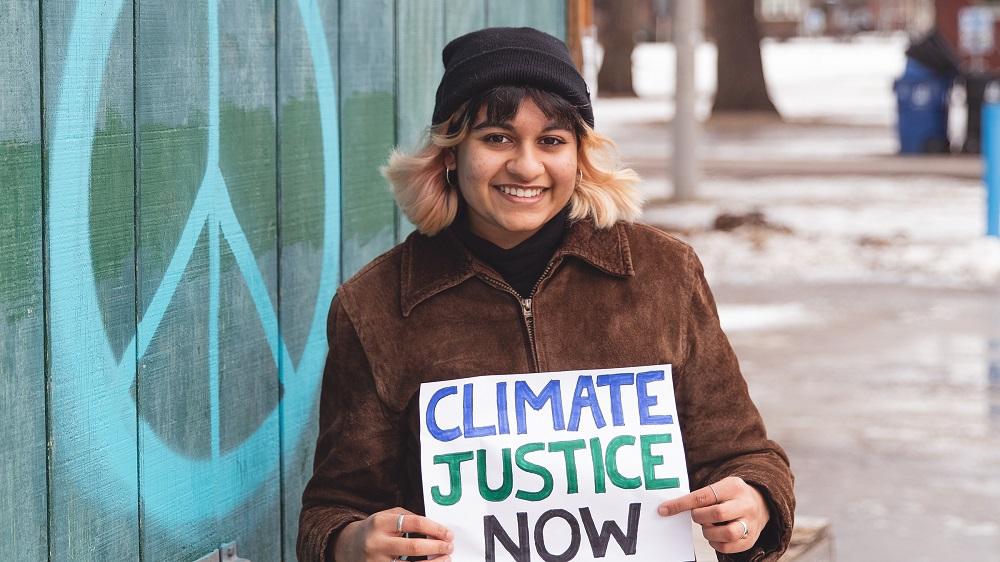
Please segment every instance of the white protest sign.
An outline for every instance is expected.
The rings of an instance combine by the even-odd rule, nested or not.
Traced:
[[[690,512],[664,518],[657,513],[658,504],[690,492],[669,364],[630,368],[487,376],[422,384],[420,392],[421,460],[426,515],[455,532],[455,561],[640,561],[683,562],[694,560]]]

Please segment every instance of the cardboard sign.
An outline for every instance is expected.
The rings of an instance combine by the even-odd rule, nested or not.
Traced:
[[[680,562],[694,560],[690,513],[664,518],[657,513],[658,504],[690,491],[669,365],[632,368],[488,376],[423,384],[420,391],[421,457],[426,516],[450,528],[456,534],[453,559],[465,561],[645,561]]]

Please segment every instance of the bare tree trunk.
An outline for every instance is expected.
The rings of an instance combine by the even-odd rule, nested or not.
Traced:
[[[632,53],[635,47],[635,34],[637,30],[637,20],[635,14],[635,0],[595,0],[595,8],[598,18],[598,40],[604,49],[603,62],[598,74],[598,91],[600,96],[636,96],[632,84]]]
[[[718,53],[717,66],[717,88],[712,110],[713,114],[723,112],[757,112],[778,113],[768,93],[763,72],[760,44],[760,34],[756,17],[754,0],[707,0],[711,35],[715,38]]]

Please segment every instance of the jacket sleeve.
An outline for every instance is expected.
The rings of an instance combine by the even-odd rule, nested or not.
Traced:
[[[777,443],[768,439],[762,418],[749,396],[748,389],[731,346],[721,328],[714,298],[708,286],[701,263],[692,251],[689,256],[691,287],[690,307],[687,313],[687,356],[678,370],[676,383],[678,407],[692,490],[700,488],[729,476],[738,476],[761,491],[771,515],[756,544],[747,551],[733,555],[719,554],[719,561],[775,561],[785,551],[791,538],[795,505],[793,478],[786,453]]]
[[[366,518],[372,513],[400,505],[401,497],[403,436],[400,414],[387,409],[377,393],[369,362],[356,330],[338,296],[333,299],[327,325],[329,351],[325,366],[319,404],[319,432],[316,446],[313,475],[305,487],[300,515],[297,548],[298,559],[303,562],[334,561],[334,543],[339,532],[349,523]]]

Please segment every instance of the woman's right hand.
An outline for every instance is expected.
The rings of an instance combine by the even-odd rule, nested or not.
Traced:
[[[336,562],[390,562],[404,556],[428,556],[440,562],[451,562],[450,554],[453,550],[453,533],[443,526],[427,518],[413,513],[405,509],[397,507],[373,514],[366,519],[353,522],[345,527],[338,536],[334,549]],[[419,533],[428,538],[404,538],[401,533]],[[402,532],[398,531],[399,515],[403,515]]]

